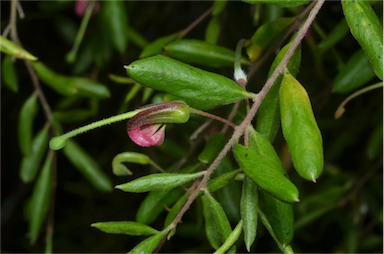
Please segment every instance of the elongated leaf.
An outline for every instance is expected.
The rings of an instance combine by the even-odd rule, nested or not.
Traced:
[[[92,184],[98,189],[102,191],[112,191],[112,184],[110,180],[100,168],[91,156],[85,151],[76,143],[72,141],[68,140],[64,149],[64,153],[67,158],[90,182]]]
[[[230,224],[226,215],[223,209],[219,203],[206,191],[202,197],[203,207],[203,212],[205,220],[206,230],[207,237],[211,245],[214,249],[218,249],[225,241],[230,234],[232,230]]]
[[[135,247],[130,251],[127,253],[132,254],[137,254],[152,253],[160,242],[163,237],[167,234],[167,231],[162,231],[146,239],[141,242]]]
[[[340,71],[334,80],[332,87],[332,91],[336,93],[341,93],[343,94],[351,92],[361,87],[373,78],[375,77],[375,73],[369,63],[369,59],[363,51],[360,50],[353,54],[347,63]]]
[[[148,45],[144,48],[140,55],[140,58],[143,58],[159,54],[163,49],[164,46],[176,39],[179,34],[180,33],[174,33],[157,39]]]
[[[369,2],[364,0],[357,0],[353,1],[347,0],[342,0],[342,5],[345,17],[351,32],[369,58],[374,71],[379,78],[383,81],[383,28],[381,23],[379,19],[372,8]]]
[[[292,18],[279,18],[268,23],[263,24],[260,28],[259,27],[251,39],[251,45],[247,49],[247,53],[251,62],[253,62],[260,58],[263,52],[269,47],[276,42],[276,41],[286,30],[290,26],[294,19]]]
[[[257,233],[258,219],[258,209],[259,205],[258,196],[257,186],[252,180],[245,176],[243,182],[242,194],[241,199],[240,205],[241,209],[241,219],[247,223],[243,223],[244,240],[248,253],[252,245],[256,238]]]
[[[191,106],[200,109],[208,109],[227,104],[232,103],[241,99],[254,96],[241,88],[233,81],[223,76],[202,70],[167,57],[163,56],[155,56],[138,60],[125,67],[127,69],[128,75],[142,85],[147,86],[151,88],[169,93],[181,99]]]
[[[53,152],[50,152],[47,157],[37,181],[34,187],[31,198],[28,205],[29,211],[29,235],[31,243],[35,243],[38,237],[49,210],[51,194],[52,182],[52,164]]]
[[[23,182],[28,182],[32,181],[35,177],[42,160],[45,152],[47,148],[49,136],[49,130],[48,125],[38,132],[38,133],[33,140],[32,145],[32,150],[30,155],[24,156],[21,162],[20,176]]]
[[[235,52],[232,50],[203,41],[190,39],[184,39],[175,41],[169,44],[165,48],[166,53],[167,51],[168,56],[186,63],[217,68],[228,66],[234,66]],[[243,58],[242,62],[247,63]]]
[[[142,201],[137,212],[136,219],[138,222],[146,224],[151,224],[165,208],[173,204],[178,199],[183,195],[184,191],[179,188],[170,190],[150,192],[146,198]]]
[[[197,172],[199,173],[189,174],[163,173],[152,174],[147,176],[141,177],[130,182],[124,184],[118,185],[114,188],[122,190],[126,192],[135,192],[133,193],[142,192],[155,191],[171,189],[178,186],[182,185],[204,174],[204,172]]]
[[[245,2],[253,4],[262,4],[260,3],[267,4],[271,4],[280,6],[285,7],[293,7],[298,6],[305,5],[311,1],[309,0],[244,0]]]
[[[10,55],[6,55],[3,59],[2,66],[2,78],[6,87],[10,89],[11,91],[16,92],[18,91],[18,79],[17,74],[14,67],[14,63],[12,62],[12,58]]]
[[[323,152],[322,137],[315,118],[314,115],[309,97],[304,87],[288,72],[285,72],[279,93],[282,128],[284,137],[287,142],[294,166],[299,175],[305,179],[314,181],[319,177],[322,172],[324,163]]]
[[[212,44],[216,44],[218,40],[219,39],[221,26],[220,19],[218,16],[213,16],[209,22],[205,32],[205,41]],[[220,1],[215,1],[218,2],[222,2]]]
[[[91,79],[80,77],[72,77],[69,79],[69,83],[78,90],[78,94],[81,95],[92,98],[100,99],[102,98],[106,98],[110,97],[110,93],[108,89],[105,85],[89,80]]]
[[[223,244],[218,250],[213,253],[218,254],[223,254],[231,248],[236,242],[238,238],[239,238],[242,231],[243,224],[243,220],[240,220],[236,227],[235,228],[230,234]]]
[[[209,181],[207,185],[207,189],[208,189],[210,193],[212,193],[218,190],[227,185],[229,181],[233,179],[237,174],[241,172],[240,168],[239,170],[235,170],[227,173],[225,173]]]
[[[168,227],[177,216],[180,211],[187,200],[188,199],[188,195],[186,194],[184,194],[172,207],[169,212],[165,219],[164,226],[165,228]],[[172,234],[171,232],[170,234]]]
[[[120,53],[124,52],[128,44],[128,36],[127,32],[128,28],[128,24],[127,9],[124,1],[107,1],[103,3],[102,10],[103,17],[105,24],[109,31],[110,37],[114,46]]]
[[[110,222],[102,222],[94,223],[90,226],[97,228],[102,231],[107,233],[114,234],[122,234],[136,236],[147,235],[151,235],[159,233],[159,231],[147,225],[141,223],[129,221],[112,221]]]
[[[24,156],[27,156],[31,154],[32,150],[33,123],[38,110],[37,94],[34,93],[25,101],[21,109],[19,117],[18,126],[18,132],[19,146],[21,151]]]
[[[223,11],[225,8],[227,4],[227,0],[215,0],[213,7],[212,15],[214,16],[218,15],[223,12]]]
[[[294,233],[294,222],[293,205],[283,202],[264,192],[260,192],[260,197],[262,208],[272,228],[275,235],[279,242],[286,246],[290,243],[293,237]]]
[[[318,48],[324,51],[325,51],[330,48],[342,39],[343,39],[348,32],[349,28],[344,18],[343,20],[338,23],[336,27],[333,28],[333,29],[325,39],[318,44]]]
[[[30,53],[15,43],[9,40],[2,36],[0,36],[0,51],[12,56],[19,58],[28,60],[33,61],[37,60],[37,57],[34,56]]]
[[[213,161],[224,146],[226,141],[225,136],[221,133],[216,133],[218,134],[211,135],[207,141],[205,146],[203,150],[198,156],[198,160],[203,163],[210,163]]]
[[[276,80],[271,88],[265,97],[261,104],[257,114],[256,130],[270,141],[273,142],[274,139],[279,129],[280,125],[279,95],[279,89],[281,84],[282,78],[281,74]],[[301,63],[301,49],[299,46],[295,51],[288,63],[287,68],[294,77],[299,71]],[[291,45],[291,42],[281,49],[272,64],[270,69],[268,73],[268,77],[270,77],[287,52]]]

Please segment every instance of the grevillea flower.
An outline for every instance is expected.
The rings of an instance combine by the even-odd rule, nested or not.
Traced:
[[[161,103],[151,105],[143,107],[140,112],[130,119],[127,124],[127,131],[128,135],[133,142],[140,146],[146,147],[153,146],[157,146],[162,144],[164,140],[165,134],[165,124],[170,123],[184,123],[188,121],[190,112],[188,105],[180,101],[171,102]]]

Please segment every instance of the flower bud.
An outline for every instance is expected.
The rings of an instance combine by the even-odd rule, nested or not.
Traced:
[[[188,121],[190,112],[188,105],[183,102],[179,101],[170,102],[155,104],[143,107],[140,112],[130,119],[127,124],[127,132],[130,139],[138,145],[145,147],[161,145],[163,143],[165,134],[165,124],[170,123],[184,123]]]

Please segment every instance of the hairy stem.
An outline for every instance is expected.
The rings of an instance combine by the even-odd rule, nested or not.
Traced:
[[[318,0],[315,5],[312,9],[307,19],[299,31],[291,46],[282,60],[270,77],[263,88],[254,100],[254,103],[242,123],[235,130],[232,136],[216,158],[215,159],[205,173],[203,178],[200,182],[196,189],[192,191],[189,197],[179,213],[172,223],[168,226],[168,230],[171,230],[175,228],[198,195],[198,194],[206,185],[211,175],[215,169],[230,150],[235,142],[239,139],[246,129],[250,124],[256,113],[261,103],[279,75],[283,72],[289,60],[300,43],[304,37],[309,27],[313,21],[316,15],[319,11],[325,0]]]
[[[177,39],[181,39],[185,36],[200,23],[207,17],[210,15],[213,9],[213,7],[211,7],[206,11],[194,21],[187,27],[181,31],[181,32],[177,38]]]
[[[228,120],[215,115],[211,114],[207,112],[196,109],[190,107],[190,112],[196,114],[216,120],[224,123],[230,126],[235,129],[237,126],[233,123],[229,121]]]

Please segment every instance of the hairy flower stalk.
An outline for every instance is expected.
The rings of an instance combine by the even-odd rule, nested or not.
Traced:
[[[145,147],[161,145],[163,143],[165,135],[165,124],[170,123],[186,123],[189,119],[190,111],[188,105],[183,102],[176,101],[174,102],[169,102],[150,105],[142,108],[140,112],[128,121],[127,126],[127,132],[130,139],[138,145]]]

